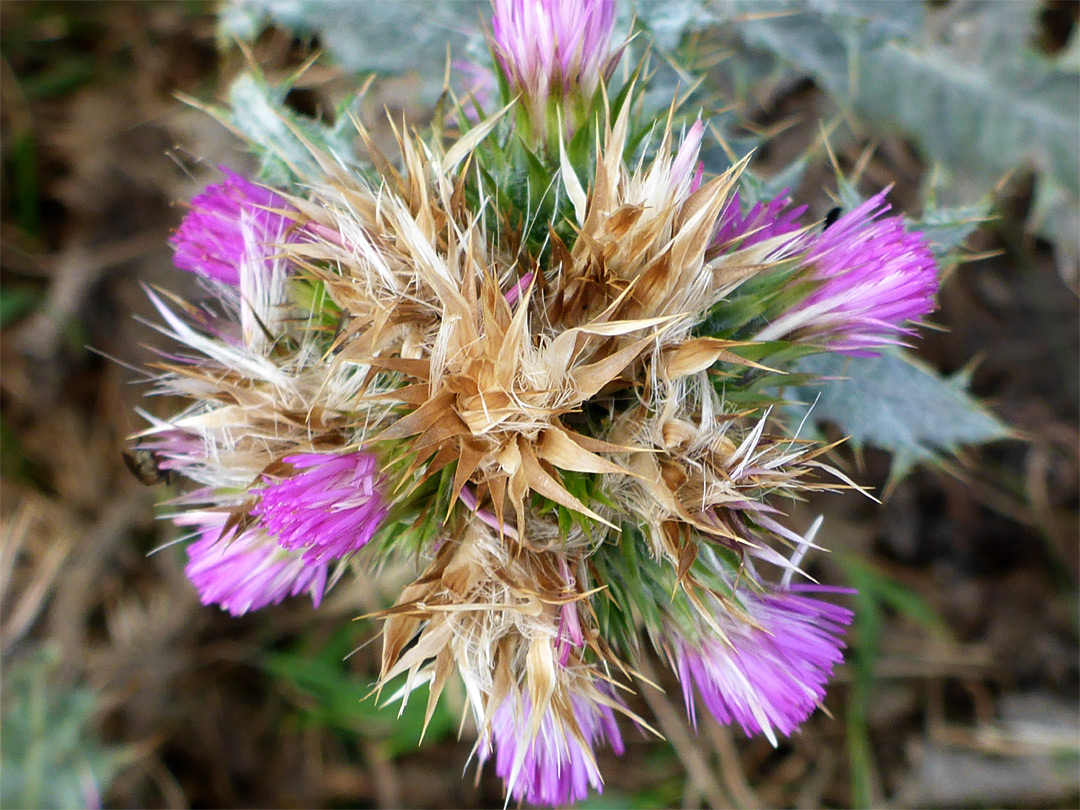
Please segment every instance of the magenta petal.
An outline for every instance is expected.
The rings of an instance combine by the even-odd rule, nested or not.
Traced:
[[[221,538],[223,520],[206,526],[201,537],[186,548],[189,560],[184,572],[198,590],[203,605],[217,604],[232,615],[237,616],[283,601],[287,597],[309,592],[315,606],[319,607],[326,585],[328,572],[327,563],[308,564],[299,554],[283,550],[272,538],[257,530],[249,530],[228,538]]]
[[[608,741],[615,752],[621,756],[625,749],[612,707],[576,693],[570,698],[581,739],[574,735],[553,712],[548,711],[542,719],[535,739],[531,738],[531,704],[528,696],[509,695],[494,712],[491,722],[491,739],[481,739],[478,756],[483,763],[491,757],[493,741],[496,773],[505,780],[514,800],[549,806],[565,805],[586,798],[590,787],[602,793],[603,783],[592,753],[592,747]]]
[[[272,245],[281,241],[293,219],[275,211],[294,210],[283,197],[222,167],[227,178],[221,183],[209,186],[192,200],[190,210],[169,242],[175,250],[174,263],[178,268],[231,285],[239,285],[240,267],[245,260],[266,260],[274,251]]]
[[[260,500],[251,513],[260,517],[260,523],[287,550],[304,550],[304,560],[309,563],[340,558],[358,550],[369,542],[386,516],[388,508],[381,491],[381,482],[375,455],[363,452],[341,454],[300,454],[286,457],[284,461],[294,469],[295,473],[279,480],[270,480],[259,489]]]
[[[740,193],[735,193],[725,206],[719,217],[710,250],[723,252],[727,250],[745,248],[772,238],[797,231],[800,227],[799,219],[806,210],[806,206],[791,207],[791,201],[786,191],[768,202],[758,202],[744,215],[741,210]]]
[[[708,636],[696,645],[680,637],[673,641],[675,664],[691,721],[696,725],[696,710],[690,685],[694,684],[705,708],[722,724],[738,723],[748,735],[763,733],[775,744],[775,731],[788,736],[811,714],[824,698],[825,686],[835,666],[842,661],[843,632],[854,616],[849,609],[802,594],[811,593],[850,593],[844,589],[796,586],[762,595],[743,594],[743,603],[756,627],[725,613],[716,617],[730,644],[717,637]]]

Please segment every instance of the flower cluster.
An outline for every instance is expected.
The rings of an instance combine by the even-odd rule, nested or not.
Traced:
[[[431,707],[451,677],[460,678],[479,732],[476,753],[505,781],[508,798],[555,806],[603,789],[597,750],[623,751],[620,717],[647,728],[622,696],[647,637],[681,681],[690,721],[701,712],[777,743],[821,706],[851,618],[836,588],[790,584],[813,537],[785,527],[778,501],[850,485],[773,405],[784,394],[783,358],[817,351],[868,352],[895,343],[932,309],[938,274],[924,238],[887,213],[882,193],[823,229],[788,198],[755,199],[741,163],[710,177],[699,160],[706,124],[671,112],[642,121],[641,89],[633,74],[616,82],[613,0],[495,0],[491,36],[504,109],[437,123],[430,135],[399,132],[400,161],[372,152],[373,168],[348,172],[340,154],[315,163],[336,169],[275,189],[231,173],[198,196],[173,239],[177,267],[198,274],[212,298],[198,307],[151,296],[174,343],[153,370],[154,393],[184,398],[185,409],[152,425],[140,439],[163,468],[194,485],[170,501],[176,524],[193,529],[187,574],[204,601],[240,615],[306,592],[316,605],[347,570],[375,572],[392,560],[420,568],[384,614],[381,687],[404,675],[408,690],[427,682]]]

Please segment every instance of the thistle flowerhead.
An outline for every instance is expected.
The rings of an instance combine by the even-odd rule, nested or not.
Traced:
[[[203,600],[238,615],[307,593],[315,604],[349,570],[369,576],[391,565],[413,577],[384,612],[378,688],[405,702],[425,684],[428,718],[452,678],[460,682],[478,733],[476,755],[503,779],[508,798],[547,806],[576,801],[603,786],[597,751],[623,752],[619,715],[646,729],[625,699],[648,637],[679,675],[691,721],[699,708],[772,741],[795,732],[822,702],[852,614],[830,601],[840,590],[791,585],[810,540],[789,528],[782,508],[811,492],[849,489],[855,484],[827,461],[828,445],[802,435],[783,407],[791,356],[816,350],[860,351],[896,340],[929,310],[937,277],[925,240],[888,217],[881,194],[819,233],[798,221],[804,210],[785,195],[745,208],[747,158],[711,175],[701,161],[706,122],[675,107],[647,116],[643,83],[636,78],[611,93],[613,1],[495,0],[491,43],[508,106],[497,114],[470,107],[453,130],[396,131],[399,161],[381,155],[362,126],[372,165],[354,172],[348,155],[323,153],[305,137],[316,159],[278,190],[232,174],[197,197],[173,240],[179,267],[202,275],[213,299],[198,306],[150,294],[171,343],[151,372],[152,392],[187,403],[168,418],[154,417],[141,439],[189,488],[170,501],[178,524],[196,527],[186,571]],[[779,586],[756,573],[762,563],[783,570]],[[485,77],[469,74],[456,83],[480,93]],[[588,116],[590,137],[565,137]]]
[[[325,562],[312,564],[304,560],[301,554],[283,549],[271,536],[258,529],[249,529],[235,533],[229,530],[222,515],[202,515],[199,526],[200,538],[187,546],[188,563],[184,571],[198,592],[204,605],[215,604],[235,616],[282,602],[285,598],[305,593],[309,594],[315,607],[320,605],[326,587],[328,568]],[[176,521],[182,525],[193,522],[190,515]]]
[[[558,705],[551,704],[541,713],[534,711],[530,696],[514,692],[502,700],[491,715],[489,734],[478,743],[481,763],[494,757],[496,774],[504,780],[508,794],[516,801],[549,806],[559,806],[585,799],[590,788],[602,793],[603,781],[597,764],[595,749],[606,742],[617,755],[625,750],[615,713],[620,706],[607,690],[590,684],[585,690],[571,693]]]
[[[380,526],[388,511],[380,487],[377,458],[367,452],[337,454],[306,453],[284,457],[276,475],[263,475],[267,482],[256,490],[260,500],[251,510],[251,514],[258,517],[262,526],[275,537],[283,548],[291,550],[306,550],[303,556],[305,562],[312,563],[344,557],[364,547]]]
[[[585,114],[601,84],[611,74],[620,52],[612,52],[610,43],[615,16],[615,0],[492,0],[494,9],[492,20],[492,50],[512,95],[521,94],[528,127],[541,139],[550,131],[558,110],[568,124],[578,121]]]
[[[743,616],[730,610],[718,610],[713,616],[725,636],[705,631],[696,643],[676,634],[673,643],[674,666],[682,684],[687,711],[696,728],[697,712],[693,694],[695,686],[701,702],[720,724],[737,723],[749,737],[762,732],[775,746],[778,734],[790,735],[820,704],[834,667],[842,661],[843,633],[852,618],[852,611],[808,594],[847,592],[835,589],[795,586],[742,596]]]
[[[275,252],[274,245],[281,241],[292,221],[285,212],[293,209],[280,195],[224,168],[226,179],[221,183],[209,186],[191,201],[189,212],[170,241],[175,251],[174,262],[177,267],[212,280],[235,286],[241,283],[241,267],[266,263]]]
[[[812,291],[758,334],[759,341],[797,335],[802,339],[826,341],[834,350],[857,354],[902,341],[903,336],[911,334],[919,319],[933,310],[938,281],[937,263],[922,234],[906,230],[902,216],[881,217],[890,207],[885,201],[886,189],[844,215],[812,240],[802,262]]]

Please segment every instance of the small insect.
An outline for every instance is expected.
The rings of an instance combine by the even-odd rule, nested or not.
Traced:
[[[826,230],[834,224],[836,223],[843,213],[842,207],[836,206],[829,210],[825,216],[822,230]]]
[[[159,456],[153,451],[143,447],[136,447],[129,451],[123,451],[122,457],[125,464],[131,473],[144,485],[151,486],[163,482],[167,484],[171,484],[171,470],[161,468]]]

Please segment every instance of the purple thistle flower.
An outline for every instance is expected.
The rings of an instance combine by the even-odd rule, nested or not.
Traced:
[[[169,242],[175,250],[174,263],[178,268],[233,286],[240,285],[242,264],[250,261],[266,263],[277,252],[273,245],[280,243],[293,220],[289,217],[275,211],[291,211],[295,210],[283,197],[222,167],[227,178],[221,183],[209,186],[192,200],[190,210]]]
[[[716,231],[710,247],[710,252],[721,253],[734,247],[745,248],[772,238],[797,231],[800,227],[798,220],[807,209],[806,205],[789,208],[791,201],[786,190],[768,202],[757,202],[744,216],[741,211],[741,202],[737,190],[728,202],[718,218]]]
[[[603,784],[592,748],[607,740],[616,754],[621,755],[625,749],[612,706],[576,692],[570,699],[574,719],[571,724],[550,709],[544,714],[534,739],[532,735],[531,701],[528,695],[509,695],[495,710],[491,719],[491,735],[481,739],[478,750],[480,762],[486,762],[490,756],[493,737],[496,773],[505,781],[508,791],[516,801],[552,806],[568,804],[586,798],[590,785],[602,794]]]
[[[852,593],[846,589],[811,586],[791,586],[762,596],[744,594],[743,601],[753,625],[724,613],[715,617],[730,644],[719,638],[708,637],[696,645],[681,637],[675,641],[674,663],[680,680],[689,717],[696,728],[696,708],[692,691],[692,682],[705,706],[722,725],[737,722],[749,736],[762,731],[774,746],[778,743],[774,729],[788,736],[811,714],[824,698],[825,686],[835,665],[842,661],[842,633],[853,617],[851,610],[801,594],[808,593]]]
[[[763,330],[755,339],[773,340],[803,329],[810,335],[830,338],[832,349],[855,354],[868,354],[867,350],[897,343],[896,333],[909,334],[914,330],[907,326],[933,310],[938,281],[937,267],[932,253],[921,233],[905,231],[902,216],[878,218],[891,207],[884,202],[887,189],[843,216],[814,239],[803,261],[808,268],[808,278],[821,283],[813,292]]]
[[[619,53],[610,53],[610,42],[615,16],[615,0],[492,0],[494,11],[492,21],[493,47],[497,61],[509,84],[513,93],[522,93],[528,101],[532,113],[541,117],[549,98],[564,99],[577,95],[586,100],[591,99],[601,82],[614,67]]]
[[[319,606],[326,587],[328,572],[328,563],[308,564],[300,554],[282,549],[274,539],[258,529],[247,529],[231,537],[222,536],[226,515],[219,513],[198,513],[181,516],[176,523],[202,525],[201,538],[187,546],[189,561],[185,569],[186,576],[195,586],[204,605],[217,604],[235,617],[305,592],[310,593],[314,606]]]
[[[261,525],[277,539],[282,548],[293,550],[305,549],[304,561],[310,564],[345,556],[360,549],[368,543],[387,515],[388,507],[380,490],[377,460],[371,453],[356,452],[344,454],[301,454],[289,456],[284,459],[296,472],[278,480],[268,480],[258,491],[262,497],[251,513],[259,516]]]

